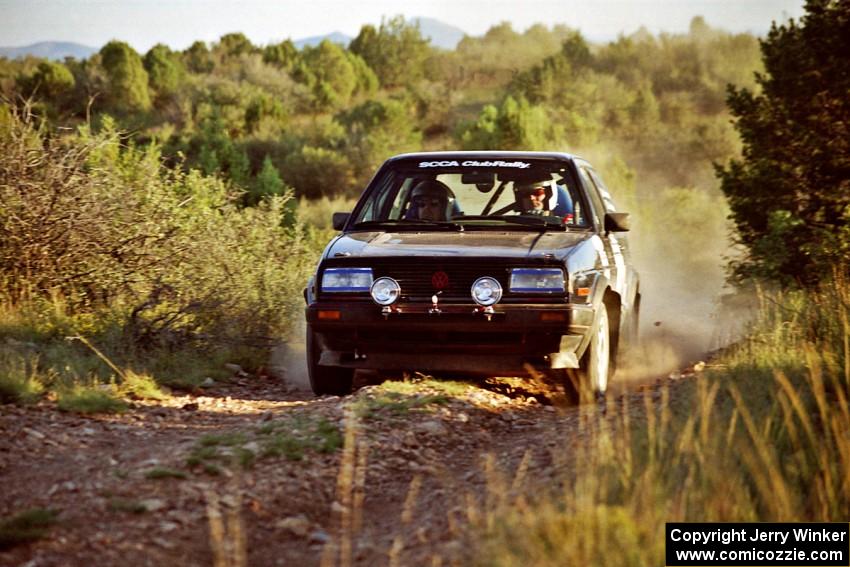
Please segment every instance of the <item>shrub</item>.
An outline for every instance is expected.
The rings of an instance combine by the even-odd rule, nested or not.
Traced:
[[[282,170],[283,177],[287,184],[295,188],[297,195],[313,199],[343,195],[353,195],[355,191],[355,177],[354,168],[346,156],[335,150],[305,145],[299,151],[288,156]]]
[[[498,109],[492,105],[485,106],[476,122],[463,127],[459,136],[464,149],[475,150],[488,150],[492,149],[509,150],[533,150],[546,148],[553,135],[552,126],[548,120],[545,109],[541,106],[529,104],[523,97],[517,100],[508,95]]]
[[[140,374],[129,370],[124,372],[123,379],[119,389],[120,394],[129,398],[145,400],[163,400],[168,397],[159,387],[154,378],[146,374]]]
[[[141,58],[137,52],[125,42],[111,41],[104,46],[99,53],[102,66],[108,79],[108,102],[111,108],[120,112],[135,112],[148,110],[151,106],[150,93],[148,87],[148,74],[145,70]]]
[[[0,404],[12,403],[23,404],[35,401],[43,393],[44,387],[37,374],[36,365],[37,361],[33,358],[28,358],[8,348],[0,346]]]
[[[386,87],[411,85],[422,76],[425,59],[431,51],[428,39],[422,37],[418,26],[407,23],[401,15],[383,21],[377,29],[371,25],[363,26],[358,35],[350,44],[350,51],[361,57],[377,76],[381,85]]]
[[[123,413],[127,408],[127,404],[118,398],[114,390],[106,386],[102,388],[98,386],[85,386],[79,385],[58,391],[57,407],[63,411],[84,414],[109,413]]]
[[[164,169],[156,146],[140,150],[126,144],[109,124],[97,135],[84,130],[76,135],[60,138],[35,125],[31,115],[13,109],[8,128],[0,132],[0,292],[12,303],[20,305],[59,298],[73,328],[86,318],[96,322],[108,316],[136,346],[177,346],[190,340],[262,343],[287,336],[292,319],[301,313],[296,308],[301,287],[312,267],[314,251],[306,246],[300,228],[282,226],[288,196],[265,199],[256,207],[241,209],[237,190],[219,179],[206,177],[195,171],[184,172]]]
[[[8,549],[17,545],[34,541],[40,539],[46,535],[47,529],[56,522],[57,513],[53,510],[34,508],[17,514],[0,522],[0,550]]]

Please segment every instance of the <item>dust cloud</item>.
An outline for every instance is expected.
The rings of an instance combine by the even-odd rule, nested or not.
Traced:
[[[306,363],[306,326],[303,320],[298,320],[292,337],[289,341],[278,344],[271,351],[269,366],[273,374],[285,383],[289,389],[297,391],[310,391],[310,386]]]
[[[733,312],[723,306],[722,298],[733,291],[726,286],[725,264],[735,253],[729,239],[730,229],[726,221],[725,203],[719,195],[713,196],[696,189],[676,189],[671,198],[652,200],[637,210],[633,224],[635,230],[628,235],[635,265],[640,274],[641,305],[640,344],[629,352],[620,365],[617,379],[630,382],[659,378],[693,365],[740,337],[750,315],[743,311]],[[663,211],[652,210],[654,206],[668,209]],[[720,206],[720,214],[709,209]],[[678,211],[670,208],[681,207]]]
[[[594,164],[606,183],[619,210],[630,213],[632,230],[625,234],[631,254],[631,261],[639,273],[642,298],[640,320],[640,344],[632,348],[620,359],[615,381],[636,382],[664,377],[705,359],[710,353],[737,339],[745,328],[747,315],[723,308],[721,298],[734,292],[725,285],[727,262],[737,256],[730,239],[732,232],[728,205],[718,186],[710,161],[696,156],[688,163],[672,163],[633,148],[608,145],[595,145],[574,150]]]

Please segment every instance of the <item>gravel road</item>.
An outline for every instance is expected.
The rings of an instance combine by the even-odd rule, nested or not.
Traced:
[[[175,395],[163,402],[136,402],[122,415],[85,417],[61,412],[49,400],[30,407],[0,406],[0,516],[6,517],[27,509],[44,508],[58,511],[57,521],[42,540],[0,551],[0,565],[186,565],[239,564],[245,557],[249,565],[445,565],[469,563],[466,522],[469,510],[494,490],[493,471],[530,487],[556,484],[569,466],[575,445],[581,442],[589,408],[558,407],[557,396],[514,378],[473,382],[449,394],[425,380],[395,394],[361,376],[359,389],[352,396],[321,398],[270,377],[241,375],[196,393]],[[608,404],[633,404],[639,411],[647,395],[655,397],[661,380],[610,395]]]

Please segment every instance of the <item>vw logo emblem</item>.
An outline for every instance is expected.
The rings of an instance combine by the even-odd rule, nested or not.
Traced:
[[[431,279],[431,283],[434,289],[438,290],[442,290],[448,287],[449,283],[449,278],[447,274],[443,271],[438,271],[433,273]]]

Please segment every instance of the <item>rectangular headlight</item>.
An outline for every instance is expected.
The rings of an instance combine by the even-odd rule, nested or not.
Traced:
[[[321,290],[324,292],[368,292],[373,282],[373,277],[371,268],[328,268],[323,273],[321,283]]]
[[[563,271],[560,269],[530,269],[523,268],[511,270],[510,291],[524,293],[563,293],[565,290],[565,280]]]

